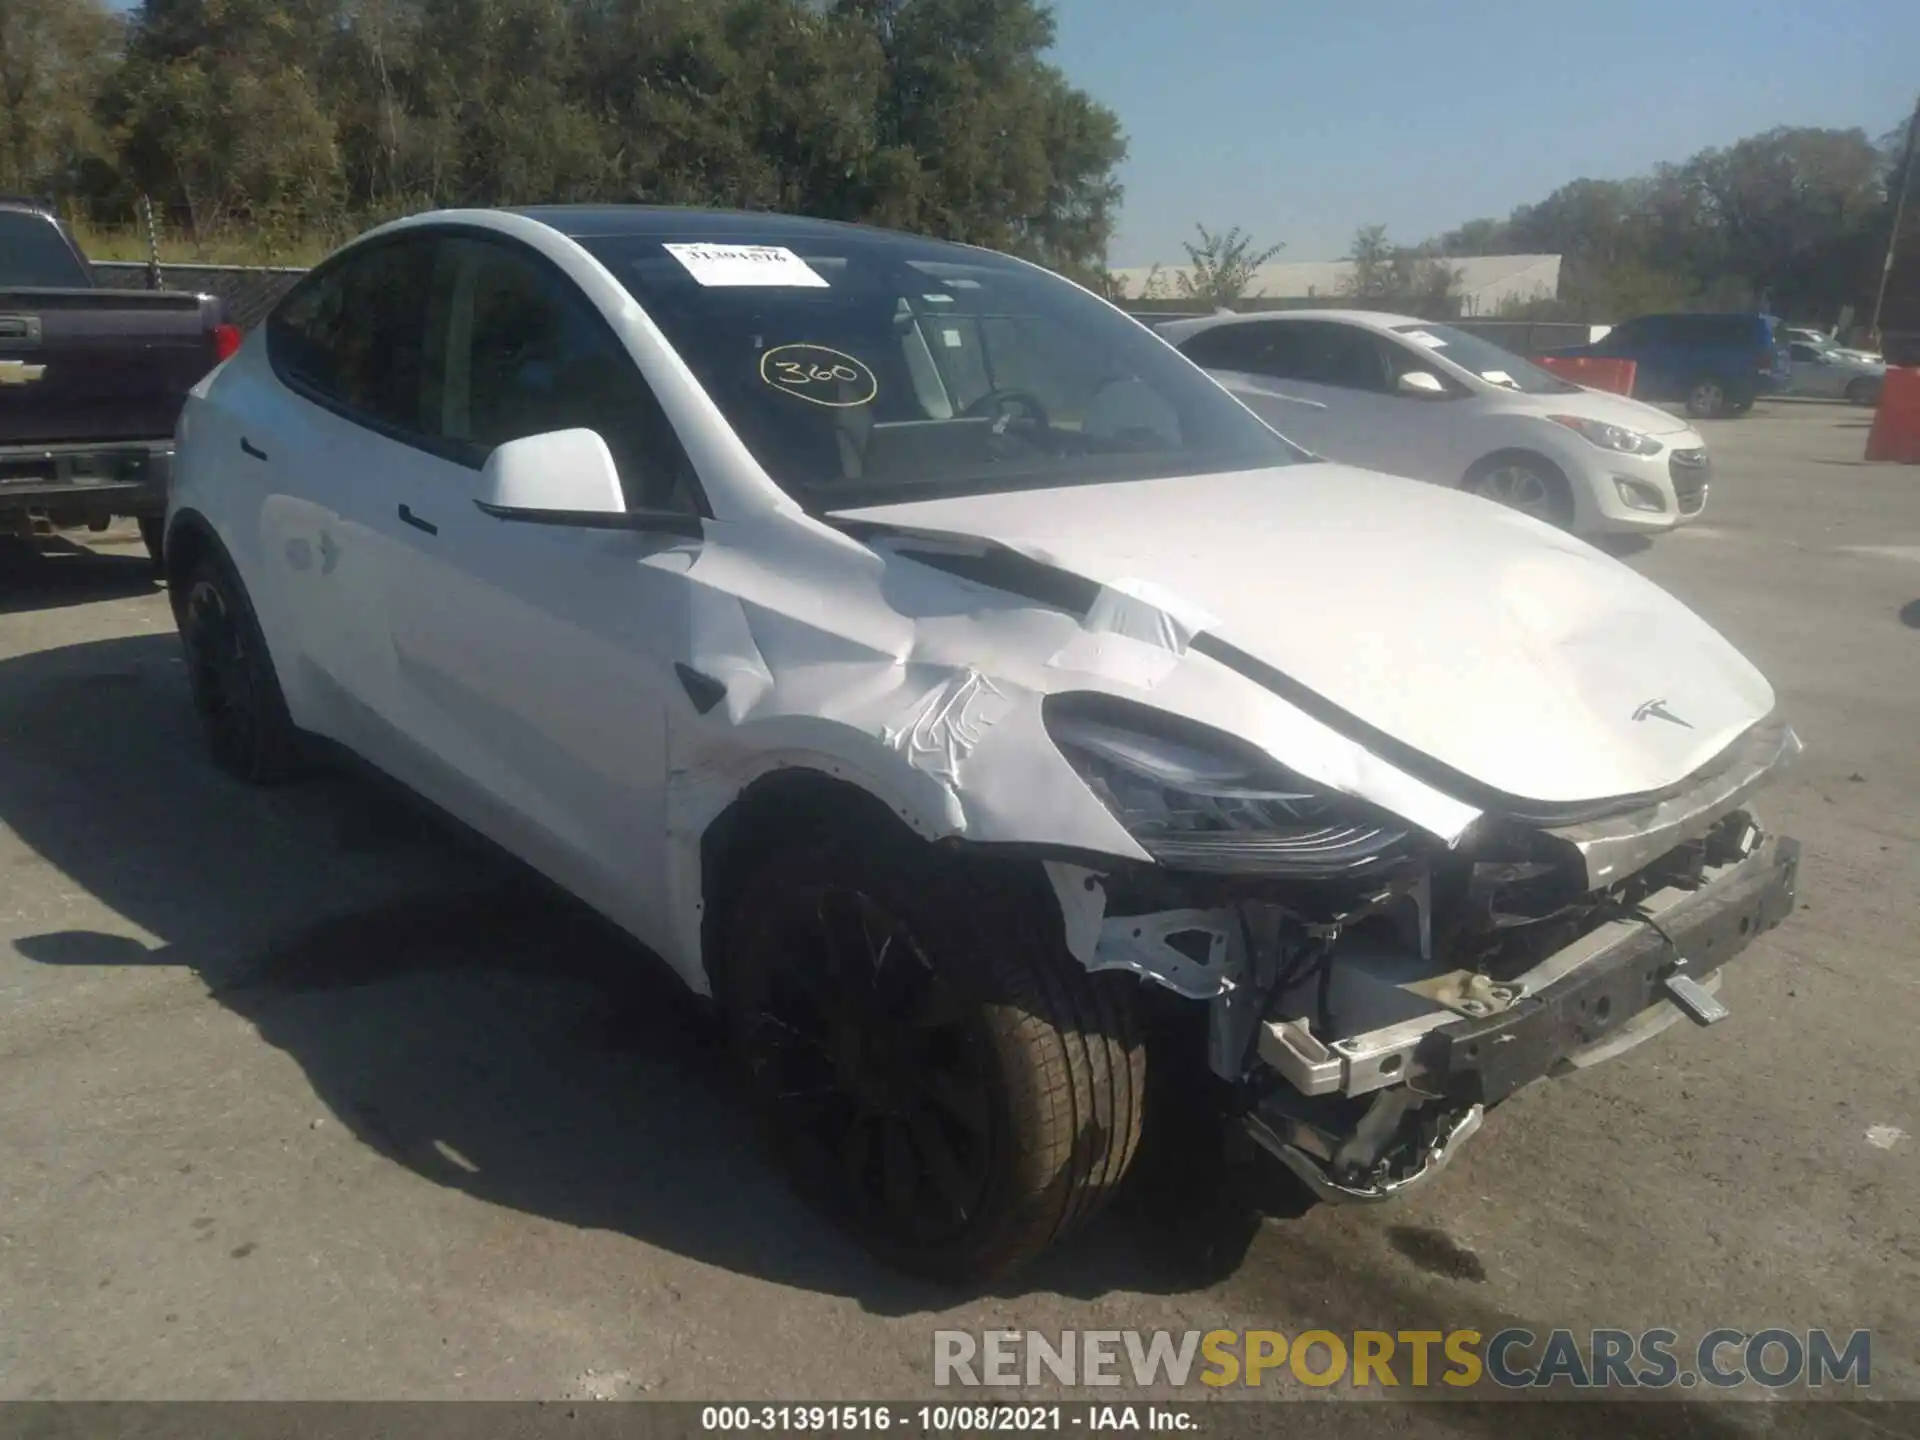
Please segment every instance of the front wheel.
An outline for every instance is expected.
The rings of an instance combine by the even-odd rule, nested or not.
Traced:
[[[1848,385],[1844,397],[1854,406],[1877,406],[1880,390],[1880,382],[1863,377],[1853,380]]]
[[[769,862],[739,893],[717,987],[771,1154],[804,1196],[878,1257],[902,1271],[947,1283],[975,1284],[1018,1268],[1098,1210],[1127,1173],[1140,1138],[1146,1069],[1130,976],[1089,973],[1066,953],[1050,898],[1028,873],[939,854],[916,840],[873,839],[796,846]]]
[[[1527,454],[1494,455],[1476,466],[1465,479],[1464,489],[1561,528],[1569,528],[1575,515],[1571,488],[1564,473],[1544,457]]]

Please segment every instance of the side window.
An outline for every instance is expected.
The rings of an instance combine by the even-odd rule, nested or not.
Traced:
[[[1719,317],[1697,316],[1677,317],[1674,323],[1677,343],[1691,349],[1705,349],[1727,346],[1731,334],[1725,320]]]
[[[1796,361],[1816,361],[1820,358],[1817,350],[1812,345],[1802,342],[1795,342],[1790,346],[1791,358]]]
[[[426,310],[434,260],[434,240],[426,237],[382,243],[349,255],[304,280],[281,303],[268,322],[268,349],[271,362],[284,379],[318,398],[385,428],[418,435],[425,428],[422,403],[428,376],[425,355]]]
[[[1224,324],[1200,331],[1179,347],[1185,356],[1201,367],[1253,373],[1269,373],[1263,364],[1273,326],[1262,324]]]
[[[508,243],[457,239],[444,242],[435,307],[445,318],[433,328],[445,338],[444,361],[432,391],[437,434],[470,463],[479,464],[492,449],[507,441],[564,429],[587,428],[601,434],[618,465],[629,507],[699,513],[698,489],[690,463],[665,414],[629,354],[602,317],[563,274]]]
[[[1352,326],[1316,321],[1296,323],[1289,328],[1297,336],[1300,349],[1297,375],[1289,377],[1332,387],[1381,393],[1390,390],[1387,367],[1382,343],[1369,333]]]

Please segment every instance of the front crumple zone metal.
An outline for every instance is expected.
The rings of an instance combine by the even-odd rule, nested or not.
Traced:
[[[1067,948],[1090,971],[1123,970],[1179,995],[1208,1005],[1209,1065],[1218,1076],[1229,1081],[1240,1079],[1253,1052],[1269,993],[1278,974],[1279,949],[1266,937],[1250,935],[1246,916],[1237,908],[1176,908],[1151,913],[1108,916],[1105,879],[1091,870],[1051,860],[1044,865],[1060,905]]]
[[[1088,970],[1127,970],[1190,999],[1209,1000],[1232,988],[1243,969],[1244,950],[1233,910],[1176,909],[1153,914],[1109,917],[1105,914],[1107,895],[1103,879],[1091,870],[1050,860],[1044,865],[1060,905],[1068,949]],[[1170,943],[1174,936],[1195,937],[1185,949]]]

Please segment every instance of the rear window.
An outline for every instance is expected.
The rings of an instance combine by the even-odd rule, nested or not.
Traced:
[[[0,287],[91,288],[93,281],[90,269],[78,259],[57,225],[47,216],[30,212],[0,210]]]

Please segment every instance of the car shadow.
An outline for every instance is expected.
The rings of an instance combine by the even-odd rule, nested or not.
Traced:
[[[202,759],[174,637],[144,634],[0,659],[0,819],[46,862],[156,942],[90,930],[53,929],[16,940],[19,953],[47,967],[180,967],[299,1066],[318,1101],[368,1148],[435,1184],[557,1223],[601,1230],[776,1284],[850,1297],[876,1316],[930,1315],[966,1297],[888,1272],[802,1206],[760,1159],[715,1022],[663,966],[597,917],[440,819],[360,778],[333,773],[270,793],[232,783]],[[988,1296],[1014,1304],[1027,1295],[1176,1294],[1223,1282],[1280,1297],[1334,1331],[1382,1327],[1496,1330],[1524,1322],[1474,1298],[1472,1269],[1443,1238],[1358,1231],[1358,1245],[1254,1244],[1271,1191],[1258,1173],[1221,1162],[1190,1125],[1160,1132],[1159,1152],[1106,1218]],[[1686,1406],[1636,1407],[1636,1434],[1717,1436],[1742,1433]],[[1622,1432],[1604,1407],[1553,1407],[1544,1434],[1598,1437]],[[1478,1434],[1508,1427],[1498,1411],[1446,1405],[1440,1423]]]
[[[100,600],[129,598],[152,593],[158,584],[155,569],[143,548],[127,554],[102,553],[57,535],[32,542],[9,536],[0,538],[0,614],[23,613],[81,605]]]

